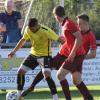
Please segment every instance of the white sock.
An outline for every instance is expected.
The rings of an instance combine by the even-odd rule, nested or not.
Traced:
[[[53,100],[58,100],[58,95],[56,94],[54,95],[53,96]]]
[[[22,91],[20,90],[17,91],[19,97],[20,96],[21,96]]]

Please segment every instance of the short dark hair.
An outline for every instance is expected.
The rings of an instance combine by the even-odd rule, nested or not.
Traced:
[[[85,14],[80,14],[82,15],[79,15],[76,17],[85,21],[89,22],[89,16]]]
[[[28,26],[31,27],[36,27],[34,26],[38,25],[38,20],[35,18],[30,18],[29,21]]]
[[[66,16],[65,15],[65,11],[64,7],[60,6],[57,6],[53,9],[53,13],[60,17]]]

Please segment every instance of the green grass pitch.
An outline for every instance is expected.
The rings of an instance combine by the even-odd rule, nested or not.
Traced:
[[[49,89],[47,88],[41,88],[39,89],[35,89],[35,91],[28,94],[25,98],[25,100],[53,100],[51,95],[50,94]],[[94,100],[100,100],[100,85],[96,85],[98,86],[88,86],[88,87],[90,91],[93,95],[94,96]],[[73,86],[70,87],[72,98],[72,100],[83,100],[83,99],[78,90]],[[59,100],[65,100],[63,94],[60,87],[59,89],[58,87],[58,90]],[[0,100],[5,100],[6,94],[6,92],[4,92],[0,91]]]

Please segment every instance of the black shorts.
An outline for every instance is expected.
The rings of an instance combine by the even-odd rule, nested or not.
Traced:
[[[23,65],[33,70],[39,65],[43,67],[44,68],[50,68],[52,61],[52,57],[50,56],[43,56],[39,57],[29,54],[31,55],[29,55],[23,60],[22,65]]]

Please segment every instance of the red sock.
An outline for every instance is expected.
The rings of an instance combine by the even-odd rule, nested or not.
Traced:
[[[76,86],[82,95],[83,95],[84,99],[85,100],[93,100],[93,97],[88,90],[86,86],[82,81],[80,84]]]
[[[66,99],[67,100],[71,100],[70,90],[69,89],[69,85],[66,79],[65,79],[61,81],[60,82],[61,86]]]

